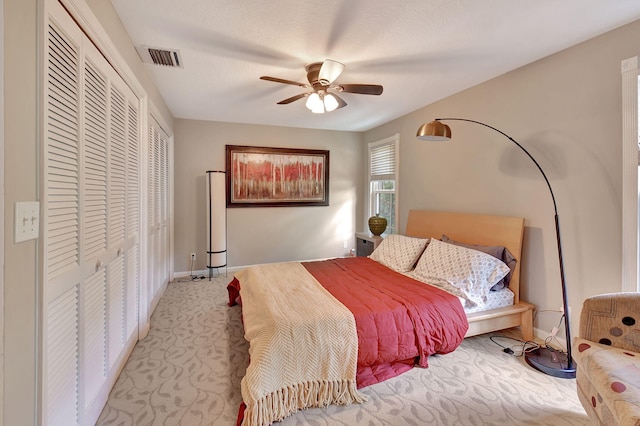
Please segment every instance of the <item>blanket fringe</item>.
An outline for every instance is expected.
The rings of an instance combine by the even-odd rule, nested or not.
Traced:
[[[295,413],[300,409],[315,407],[325,407],[331,404],[345,405],[365,402],[368,398],[357,390],[356,380],[343,379],[341,380],[329,381],[325,380],[300,383],[281,389],[266,395],[253,403],[248,403],[244,415],[243,426],[267,426],[274,422],[279,421]]]

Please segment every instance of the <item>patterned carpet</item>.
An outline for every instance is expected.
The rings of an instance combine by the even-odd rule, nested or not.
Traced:
[[[226,306],[226,285],[230,278],[223,276],[210,280],[170,283],[151,319],[151,330],[147,338],[138,343],[113,389],[96,425],[234,425],[241,398],[240,385],[248,360],[248,346],[243,337],[240,308]],[[577,397],[575,380],[552,378],[531,368],[520,358],[506,354],[486,335],[466,339],[458,349],[450,354],[430,357],[428,369],[416,368],[394,379],[362,389],[369,398],[369,402],[343,407],[333,406],[302,411],[282,421],[281,425],[561,425],[585,425],[589,423]],[[499,336],[519,336],[517,330],[511,330]],[[498,342],[511,344],[507,339]]]

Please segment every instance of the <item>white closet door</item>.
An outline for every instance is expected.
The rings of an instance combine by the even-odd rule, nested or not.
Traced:
[[[168,282],[169,278],[168,248],[169,242],[168,195],[167,197],[169,172],[168,168],[168,137],[157,122],[151,118],[151,124],[149,128],[149,180],[148,184],[149,206],[148,216],[149,226],[149,269],[151,282],[152,298],[156,300],[161,291]]]
[[[148,242],[148,261],[149,295],[149,299],[154,301],[158,289],[156,267],[158,261],[156,253],[157,227],[156,213],[157,209],[156,203],[158,190],[156,186],[156,171],[158,166],[155,160],[156,156],[156,149],[158,145],[158,135],[153,126],[150,126],[148,136],[148,171],[147,194],[148,195],[147,206]],[[152,305],[150,312],[154,309]]]
[[[44,333],[43,342],[46,351],[43,361],[43,414],[48,425],[71,425],[79,422],[80,340],[79,320],[80,312],[80,286],[82,278],[80,238],[80,148],[79,144],[81,97],[81,45],[82,35],[68,16],[62,13],[54,13],[48,23],[46,42],[45,122],[44,177],[46,184],[42,196],[45,207],[43,250],[44,255],[43,274]]]
[[[43,242],[43,423],[47,425],[91,425],[95,423],[108,396],[109,385],[114,382],[129,350],[137,339],[138,316],[140,208],[139,137],[141,133],[137,98],[93,44],[82,32],[57,1],[46,1],[47,19],[44,120],[44,159],[42,200],[45,206]]]
[[[160,155],[160,168],[159,172],[160,188],[160,212],[159,216],[160,224],[160,236],[162,243],[158,245],[160,250],[159,257],[162,261],[160,272],[161,282],[165,285],[168,281],[169,276],[168,251],[169,246],[168,233],[168,178],[169,174],[168,169],[168,136],[163,132],[161,132]]]
[[[82,222],[83,245],[82,249],[84,269],[82,290],[83,312],[81,326],[84,344],[83,359],[84,387],[81,395],[84,400],[82,408],[87,409],[100,391],[108,373],[106,344],[107,334],[107,295],[106,288],[108,280],[105,267],[108,263],[107,242],[108,187],[107,174],[108,144],[108,123],[107,118],[109,81],[104,69],[109,65],[95,49],[91,46],[85,49],[83,98],[84,108],[81,143],[84,153],[82,165],[82,182],[81,193],[83,197]]]
[[[109,129],[109,174],[108,178],[109,190],[108,233],[108,245],[112,259],[109,263],[108,275],[109,279],[108,303],[109,367],[113,367],[124,346],[125,340],[125,276],[124,253],[125,217],[126,161],[127,121],[127,105],[126,100],[120,89],[113,83],[110,88]]]
[[[125,243],[126,263],[126,310],[125,315],[126,319],[125,334],[128,340],[133,334],[138,335],[138,324],[140,277],[140,246],[139,242],[140,224],[140,140],[139,114],[135,100],[129,100],[127,104],[127,115],[126,174],[125,202],[126,210],[126,239]]]

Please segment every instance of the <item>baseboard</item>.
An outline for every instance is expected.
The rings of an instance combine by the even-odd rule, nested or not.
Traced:
[[[204,270],[177,272],[174,275],[174,280],[191,277],[200,277],[209,278],[209,270],[206,269]],[[217,277],[221,275],[225,275],[231,278],[235,272],[239,271],[247,267],[231,267],[229,268],[215,268],[212,272],[212,277]]]

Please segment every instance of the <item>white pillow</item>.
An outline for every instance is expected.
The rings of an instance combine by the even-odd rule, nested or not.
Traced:
[[[413,275],[421,281],[441,287],[450,292],[465,299],[467,307],[472,307],[486,303],[490,288],[509,273],[509,267],[498,259],[488,254],[475,250],[442,242],[433,238],[416,265]]]
[[[411,270],[428,243],[430,239],[415,238],[397,234],[391,234],[386,236],[377,248],[371,254],[369,258],[378,262],[398,272],[407,272]]]

